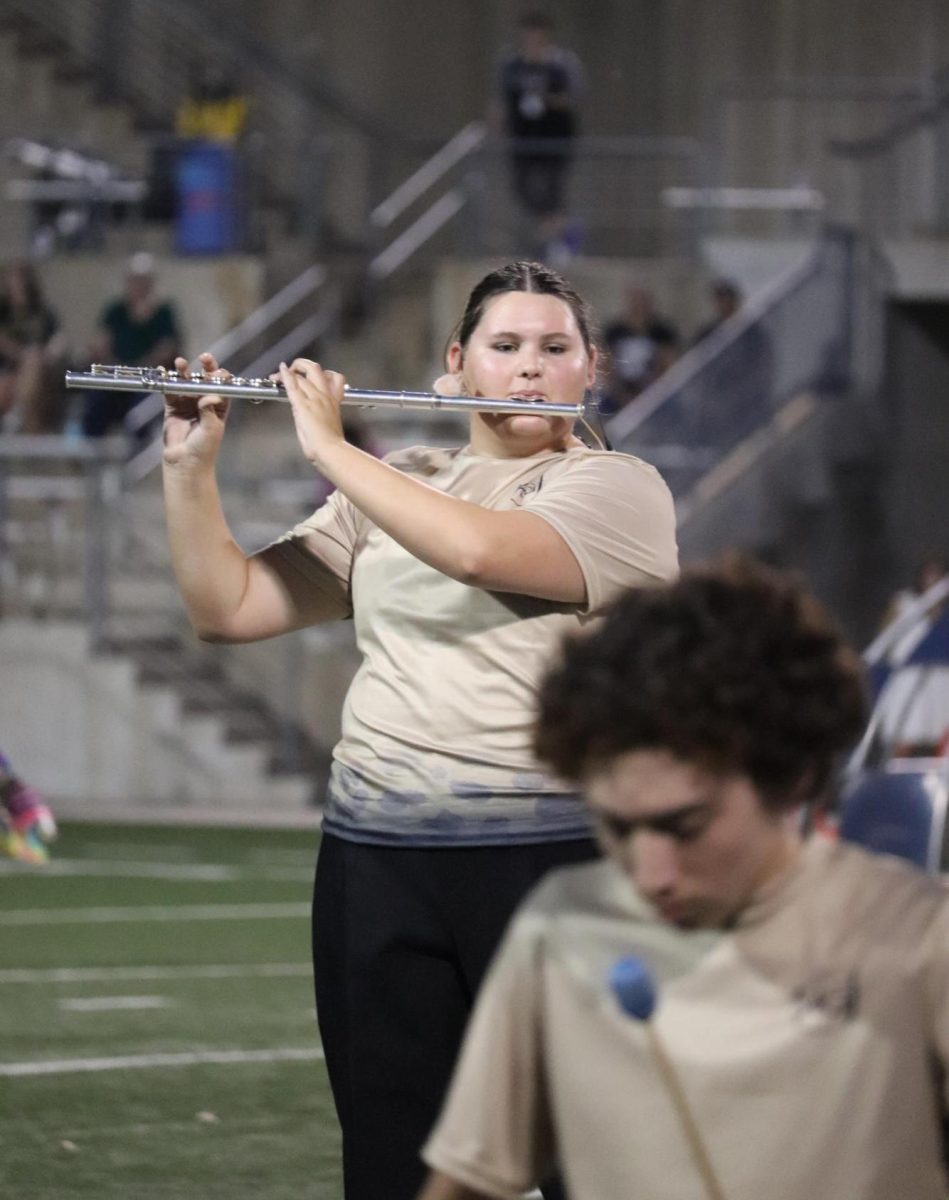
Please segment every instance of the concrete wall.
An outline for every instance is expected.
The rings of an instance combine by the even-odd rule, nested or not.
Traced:
[[[557,17],[560,40],[577,51],[586,64],[590,82],[586,124],[590,132],[690,134],[702,128],[710,101],[722,86],[740,80],[794,76],[919,78],[948,64],[949,8],[939,0],[903,0],[897,18],[890,0],[700,0],[562,0],[540,6]],[[457,127],[482,110],[498,48],[510,38],[518,16],[527,6],[514,0],[325,0],[317,6],[306,0],[275,0],[249,17],[261,36],[284,49],[294,60],[322,72],[348,94],[409,133],[435,134]],[[768,146],[769,155],[804,153],[808,131],[805,122],[784,123],[780,107],[768,119],[781,138]]]
[[[91,657],[85,629],[78,624],[0,620],[0,744],[22,775],[55,802],[86,805],[89,811],[199,805],[220,808],[304,808],[310,799],[311,782],[291,777],[278,781],[266,777],[264,749],[227,744],[220,722],[214,716],[198,717],[184,713],[175,695],[167,689],[140,687],[132,663],[120,657]]]

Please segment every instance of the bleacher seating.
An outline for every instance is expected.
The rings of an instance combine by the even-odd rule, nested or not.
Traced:
[[[881,771],[861,774],[847,786],[841,799],[840,836],[874,851],[898,856],[933,874],[949,873],[949,825],[946,820],[949,803],[949,760],[914,760],[894,759]]]

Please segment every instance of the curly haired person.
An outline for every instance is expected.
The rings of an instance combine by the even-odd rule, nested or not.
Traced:
[[[581,783],[606,857],[549,876],[519,909],[485,982],[439,1123],[423,1153],[433,1170],[423,1200],[518,1197],[558,1161],[573,1197],[664,1200],[701,1195],[739,1200],[802,1200],[835,1195],[854,1200],[944,1200],[948,1189],[944,1138],[949,1107],[949,893],[936,881],[897,861],[802,832],[802,808],[819,800],[833,778],[836,757],[854,742],[865,718],[861,665],[816,602],[795,579],[735,560],[721,567],[688,571],[673,585],[625,593],[592,635],[572,638],[542,686],[535,749],[554,774]],[[637,1009],[615,985],[618,967],[632,963],[653,982],[648,1004]]]

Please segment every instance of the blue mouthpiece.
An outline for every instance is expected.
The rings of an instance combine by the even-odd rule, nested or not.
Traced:
[[[648,967],[642,960],[634,956],[627,956],[616,961],[610,970],[608,979],[609,985],[621,1008],[629,1016],[640,1021],[646,1021],[652,1016],[657,1002],[657,991]]]

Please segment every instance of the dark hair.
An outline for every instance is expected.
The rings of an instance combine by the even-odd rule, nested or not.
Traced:
[[[742,291],[738,284],[733,280],[728,278],[718,278],[712,281],[710,289],[712,293],[715,297],[727,297],[737,302],[742,299]]]
[[[932,584],[926,584],[926,576],[930,571],[934,571],[942,578],[949,570],[946,559],[938,555],[931,555],[918,563],[913,571],[912,582],[913,590],[921,595]]]
[[[558,273],[540,263],[520,260],[508,264],[491,272],[480,280],[471,291],[462,317],[450,341],[457,341],[464,349],[481,320],[488,303],[497,296],[509,292],[521,292],[551,295],[565,302],[573,312],[582,340],[589,354],[593,352],[596,338],[595,323],[589,307],[576,290]]]
[[[533,10],[528,12],[523,13],[518,20],[518,26],[522,29],[529,29],[544,30],[551,33],[555,27],[555,23],[552,17],[548,14],[540,10]]]
[[[822,607],[796,578],[735,557],[718,566],[688,570],[672,585],[630,590],[611,606],[603,623],[591,634],[567,641],[561,663],[549,673],[541,688],[535,747],[538,757],[564,779],[578,781],[626,751],[661,748],[719,774],[743,773],[752,780],[767,807],[777,810],[817,796],[827,786],[837,755],[855,743],[865,722],[866,704],[862,667],[858,656],[846,645]]]
[[[7,267],[6,277],[4,288],[8,301],[11,301],[11,283],[14,275],[19,275],[23,282],[24,291],[26,295],[26,306],[31,313],[40,310],[43,305],[43,294],[36,268],[30,261],[25,259],[14,262]]]

